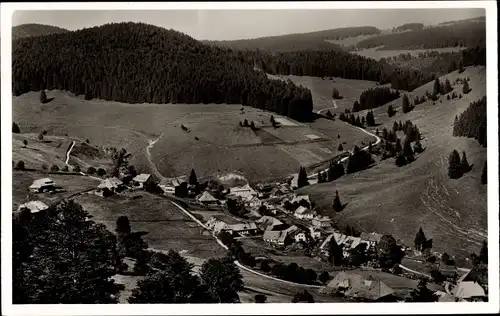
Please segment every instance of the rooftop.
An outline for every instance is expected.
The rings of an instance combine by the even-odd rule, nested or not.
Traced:
[[[151,174],[146,174],[142,173],[144,174],[140,174],[133,178],[133,181],[142,182],[146,182],[151,176]]]
[[[29,209],[31,212],[32,213],[36,213],[44,210],[48,208],[48,206],[44,203],[40,201],[29,201],[19,206],[18,210],[25,208]]]

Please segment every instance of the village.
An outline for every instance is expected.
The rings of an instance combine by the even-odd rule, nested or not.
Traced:
[[[294,194],[293,178],[282,182],[262,183],[252,186],[248,184],[240,186],[226,187],[212,179],[200,185],[193,170],[189,177],[179,177],[157,181],[153,175],[142,173],[134,176],[122,171],[117,177],[102,178],[98,187],[84,193],[104,198],[144,190],[187,205],[183,210],[198,219],[212,236],[227,245],[231,252],[234,245],[238,248],[235,257],[240,263],[267,275],[292,282],[322,286],[321,292],[342,297],[348,300],[379,301],[403,301],[401,295],[383,281],[365,273],[357,274],[359,269],[364,272],[378,271],[414,280],[425,279],[430,283],[441,301],[447,302],[462,301],[480,301],[485,299],[487,291],[487,279],[482,271],[460,268],[450,265],[448,255],[432,252],[432,239],[429,245],[423,245],[417,249],[396,242],[393,237],[374,232],[358,232],[353,229],[339,229],[332,218],[322,215],[308,195]],[[333,266],[331,270],[337,272],[332,280],[328,273],[297,267],[296,276],[287,275],[288,266],[279,262],[279,258],[289,254]],[[30,197],[43,193],[55,194],[66,191],[50,178],[40,178],[29,187]],[[18,211],[28,209],[34,214],[50,208],[44,203],[34,199],[19,206]],[[400,251],[401,258],[381,264],[380,256],[392,256]],[[411,268],[406,266],[409,261],[413,264]],[[417,271],[425,266],[425,272]],[[246,251],[248,247],[252,249],[251,253]]]

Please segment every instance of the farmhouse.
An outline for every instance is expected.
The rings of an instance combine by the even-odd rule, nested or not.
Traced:
[[[228,230],[229,230],[233,233],[246,236],[247,235],[252,235],[258,232],[258,230],[257,225],[253,222],[245,222],[247,223],[243,223],[231,225],[228,226]]]
[[[295,235],[295,240],[296,242],[300,242],[303,241],[303,242],[307,241],[307,238],[304,232],[301,232]]]
[[[217,205],[219,201],[209,193],[206,190],[205,192],[197,198],[197,201],[204,205]]]
[[[108,191],[114,193],[119,192],[124,189],[124,185],[122,181],[115,177],[111,177],[113,178],[108,178],[104,180],[98,185],[97,190],[97,194],[101,195],[106,194],[103,192]]]
[[[248,201],[252,199],[254,197],[258,195],[256,191],[255,190],[251,188],[249,184],[240,187],[236,187],[230,188],[230,194],[241,197],[244,200]]]
[[[251,198],[246,200],[246,204],[250,207],[253,208],[257,208],[261,206],[262,205],[262,201],[256,196],[254,196]]]
[[[285,246],[287,239],[288,235],[287,231],[274,231],[266,230],[263,235],[263,240],[268,243],[277,246]]]
[[[133,187],[139,189],[143,189],[145,188],[152,183],[153,180],[151,175],[149,174],[140,174],[138,175],[132,179],[132,183]]]
[[[465,301],[481,301],[487,296],[484,289],[479,283],[472,281],[463,281],[458,284],[452,291],[453,295],[460,300]]]
[[[312,225],[318,228],[327,228],[331,226],[331,218],[327,216],[323,216],[321,217],[316,217],[312,219]]]
[[[394,301],[396,300],[394,296],[395,291],[385,283],[379,280],[375,280],[370,277],[364,277],[360,275],[352,273],[340,272],[330,281],[322,291],[323,293],[330,294],[337,291],[343,292],[346,297],[357,300],[366,301]]]
[[[51,190],[55,187],[55,183],[52,179],[48,178],[41,178],[43,179],[38,179],[33,181],[33,183],[29,188],[30,192],[37,193]]]
[[[305,207],[303,206],[299,206],[294,213],[294,216],[299,219],[312,219],[314,216],[313,212]]]
[[[37,213],[44,210],[48,209],[48,206],[44,203],[40,201],[30,201],[23,204],[18,207],[18,211],[22,211],[22,210],[26,209],[30,210],[31,213]]]
[[[261,230],[265,231],[268,230],[273,230],[273,228],[279,225],[281,225],[283,224],[280,220],[270,216],[264,216],[259,219],[256,222]]]
[[[360,238],[365,242],[371,247],[373,247],[377,245],[380,241],[382,237],[382,235],[374,232],[372,233],[361,233]]]
[[[293,205],[295,202],[299,203],[303,200],[305,200],[310,206],[311,204],[311,203],[310,199],[308,195],[295,195],[291,202]]]
[[[270,196],[273,197],[280,197],[284,195],[285,195],[285,193],[282,188],[276,187],[277,188],[272,188],[270,192]]]
[[[323,242],[320,247],[320,252],[324,255],[328,255],[328,246],[330,242],[334,235],[332,234],[331,234],[327,236]]]
[[[174,179],[167,179],[161,180],[159,186],[164,192],[164,193],[171,194],[175,194],[177,188],[179,188],[182,182],[182,181],[176,178],[172,178]]]

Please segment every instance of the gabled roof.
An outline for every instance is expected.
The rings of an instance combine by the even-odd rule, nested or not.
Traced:
[[[40,201],[29,201],[19,206],[18,210],[25,208],[29,209],[31,212],[32,213],[36,213],[44,210],[48,208],[48,206],[44,203]]]
[[[214,202],[219,201],[211,195],[211,194],[206,191],[197,199],[200,202]]]
[[[268,231],[266,230],[263,235],[263,239],[267,241],[282,243],[284,243],[288,233],[285,231]]]
[[[151,174],[141,174],[137,175],[137,176],[133,178],[133,181],[136,181],[142,183],[147,181],[151,176]]]
[[[346,289],[345,295],[350,297],[361,298],[369,300],[376,300],[389,295],[394,294],[394,290],[386,284],[379,280],[366,278],[360,275],[352,273],[340,272],[330,281],[326,287],[328,289],[333,289],[342,288]]]
[[[296,202],[301,202],[299,201],[304,200],[307,201],[310,205],[310,199],[308,195],[298,195],[294,197],[291,202],[292,204]]]
[[[280,220],[270,216],[264,216],[257,220],[257,224],[258,223],[262,224],[268,227],[271,226],[271,227],[274,226],[283,224]]]
[[[110,189],[112,188],[116,188],[124,184],[123,183],[123,182],[117,178],[115,177],[111,177],[113,178],[108,178],[102,181],[101,182],[98,186],[99,189],[106,188]]]
[[[361,233],[360,237],[362,240],[379,243],[382,237],[382,235],[374,232],[372,233]]]
[[[295,214],[298,215],[304,215],[310,213],[310,212],[307,208],[303,206],[300,206],[296,209]]]
[[[452,291],[455,297],[466,299],[474,297],[479,297],[486,296],[484,289],[483,289],[479,283],[471,281],[463,281],[465,282],[460,282]]]
[[[330,234],[323,242],[320,247],[320,249],[325,249],[327,247],[331,240],[334,236],[333,234]]]
[[[45,185],[54,185],[54,181],[52,179],[48,178],[42,178],[40,179],[34,180],[30,188],[38,188]]]
[[[237,232],[239,231],[254,230],[258,228],[254,222],[247,222],[245,223],[241,223],[237,224],[229,225],[229,229],[230,229]]]
[[[331,218],[328,216],[321,216],[323,217],[318,217],[314,218],[314,220],[322,222],[331,222]]]

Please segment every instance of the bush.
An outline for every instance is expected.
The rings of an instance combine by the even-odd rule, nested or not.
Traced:
[[[24,161],[21,160],[17,162],[14,169],[19,170],[23,170],[25,169],[25,165]]]
[[[66,172],[70,171],[69,170],[67,165],[65,165],[61,170],[61,171]]]
[[[106,170],[102,168],[98,168],[97,171],[96,170],[98,176],[101,177],[105,176],[106,174]]]
[[[73,168],[73,172],[79,173],[80,171],[81,173],[81,169],[79,165],[75,165]]]
[[[56,165],[52,165],[50,169],[51,172],[58,172],[60,170],[58,166]]]
[[[265,303],[267,299],[267,296],[262,294],[258,294],[254,296],[255,303]]]
[[[87,174],[88,174],[92,175],[96,173],[96,168],[95,168],[91,166],[91,168],[90,166],[87,170]]]

